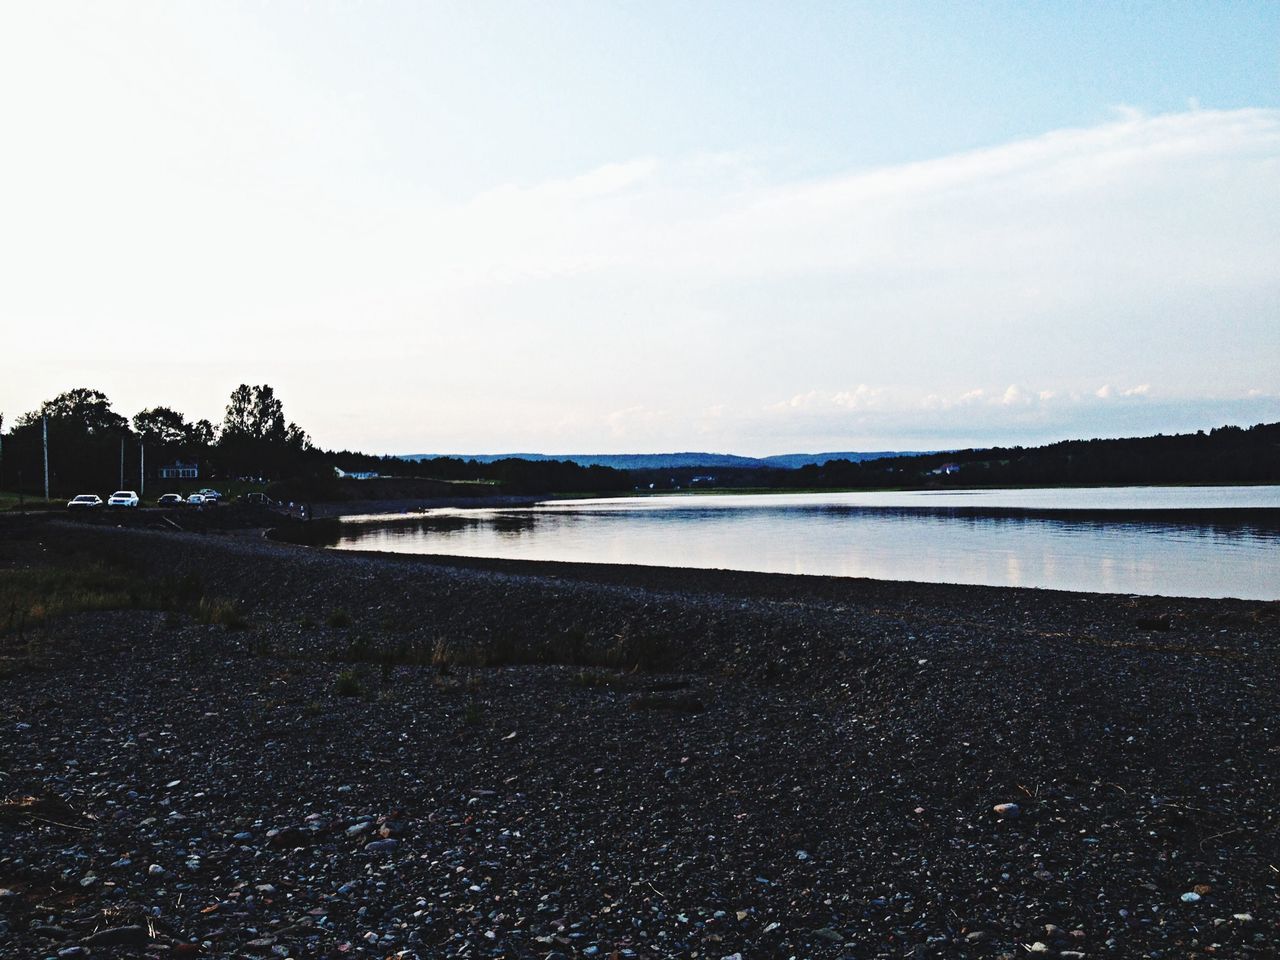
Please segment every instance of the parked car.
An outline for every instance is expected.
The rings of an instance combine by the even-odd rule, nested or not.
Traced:
[[[176,493],[169,493],[161,496],[157,501],[157,505],[163,507],[176,506],[181,505],[184,501],[181,495]]]
[[[107,507],[130,507],[135,508],[139,506],[140,501],[139,495],[133,491],[116,491],[107,499]]]
[[[204,498],[206,502],[212,501],[216,502],[220,500],[222,496],[218,491],[210,488],[204,488],[198,491]]]
[[[68,509],[88,509],[103,507],[103,501],[99,496],[92,494],[84,494],[76,496],[66,504]]]
[[[186,502],[188,505],[199,506],[203,506],[206,501],[204,495],[200,493],[193,493],[187,497]]]

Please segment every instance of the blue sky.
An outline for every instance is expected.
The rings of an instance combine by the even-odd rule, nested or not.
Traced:
[[[162,402],[214,420],[237,382],[271,382],[319,443],[381,451],[626,451],[699,448],[748,453],[1024,442],[1280,419],[1280,21],[1273,3],[834,4],[475,3],[11,5],[0,11],[0,100],[11,146],[0,157],[0,253],[11,275],[1,287],[0,409],[14,416],[71,385],[103,388],[125,414]]]

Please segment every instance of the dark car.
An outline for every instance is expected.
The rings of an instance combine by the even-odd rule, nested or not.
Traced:
[[[183,505],[184,501],[181,495],[176,493],[169,493],[161,496],[157,501],[157,505],[162,507],[177,506]]]
[[[92,494],[82,494],[75,497],[67,503],[67,509],[90,509],[102,507],[104,502],[99,496]]]

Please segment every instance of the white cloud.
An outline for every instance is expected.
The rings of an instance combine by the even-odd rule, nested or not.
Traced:
[[[1019,386],[1015,384],[1011,384],[1006,389],[1001,398],[1001,403],[1005,406],[1025,406],[1029,405],[1035,401],[1037,395],[1029,394]]]

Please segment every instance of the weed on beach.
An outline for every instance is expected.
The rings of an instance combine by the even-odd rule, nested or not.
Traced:
[[[241,611],[239,605],[233,601],[224,599],[214,599],[202,597],[196,606],[195,615],[198,621],[205,624],[224,626],[227,630],[240,630],[248,627],[248,622]]]
[[[20,635],[28,628],[68,614],[104,610],[137,609],[175,611],[198,610],[206,603],[199,579],[194,577],[151,579],[139,577],[126,568],[102,562],[91,561],[67,565],[0,571],[0,634],[15,633]]]
[[[632,708],[638,711],[643,710],[661,711],[686,714],[699,713],[705,711],[705,704],[700,698],[692,694],[665,695],[650,693],[637,696],[632,702]]]
[[[618,634],[605,638],[591,638],[581,630],[572,629],[541,638],[527,638],[514,633],[478,640],[453,640],[441,638],[434,643],[431,662],[442,670],[452,667],[492,667],[522,665],[558,665],[621,671],[661,672],[673,668],[677,660],[675,649],[665,634],[635,632]]]
[[[352,670],[345,670],[338,674],[335,681],[335,692],[338,696],[347,697],[357,697],[363,695],[363,685],[358,674]]]

